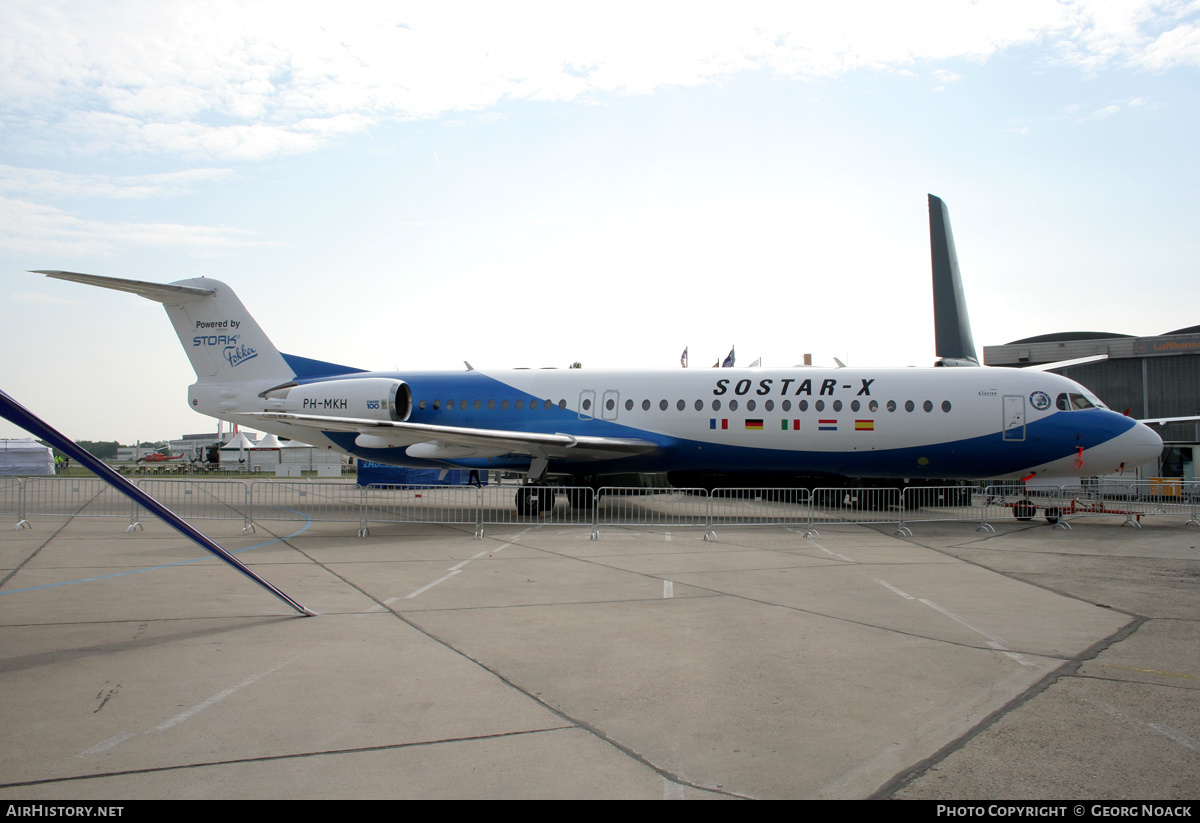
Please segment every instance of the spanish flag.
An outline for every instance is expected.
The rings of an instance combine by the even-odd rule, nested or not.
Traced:
[[[874,431],[874,420],[863,420],[855,420],[855,431]]]

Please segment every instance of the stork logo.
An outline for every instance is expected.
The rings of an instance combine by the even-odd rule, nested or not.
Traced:
[[[256,350],[243,344],[238,343],[240,335],[236,334],[219,334],[213,335],[194,336],[193,341],[193,347],[210,346],[214,347],[219,346],[223,347],[222,355],[233,368],[247,360],[252,359],[257,356]]]

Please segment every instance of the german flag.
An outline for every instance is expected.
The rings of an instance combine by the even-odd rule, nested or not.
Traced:
[[[745,429],[747,430],[762,431],[764,426],[762,419],[745,419]]]

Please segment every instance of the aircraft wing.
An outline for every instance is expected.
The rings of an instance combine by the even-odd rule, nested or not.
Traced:
[[[582,461],[602,461],[648,453],[660,447],[653,441],[630,438],[581,436],[565,434],[470,428],[352,418],[331,417],[283,412],[260,412],[246,416],[307,427],[315,430],[357,433],[373,448],[408,447],[405,452],[412,457],[438,459],[497,456],[515,454],[544,459],[568,459]]]

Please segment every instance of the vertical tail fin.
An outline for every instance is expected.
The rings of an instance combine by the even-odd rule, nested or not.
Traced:
[[[246,309],[230,287],[215,279],[199,278],[164,284],[59,271],[37,271],[53,278],[132,293],[163,304],[196,373],[199,383],[258,382],[283,383],[295,377],[295,372]]]
[[[936,355],[943,360],[936,365],[980,365],[974,346],[947,207],[939,197],[928,194],[934,306]]]

